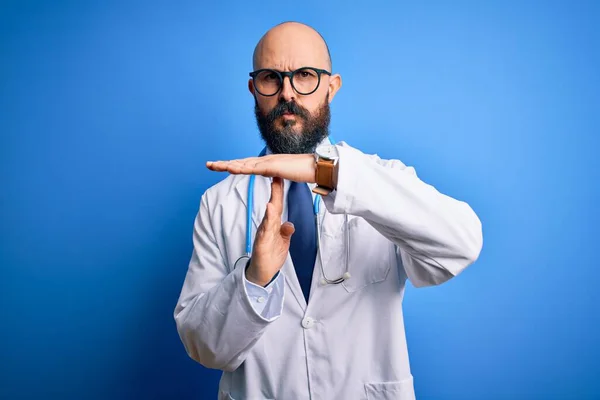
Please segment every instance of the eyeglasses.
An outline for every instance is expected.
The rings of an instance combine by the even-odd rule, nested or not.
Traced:
[[[281,90],[284,78],[288,76],[293,89],[301,95],[308,95],[313,93],[318,89],[322,74],[331,75],[330,71],[309,67],[303,67],[291,72],[283,72],[271,69],[261,69],[254,71],[249,74],[253,80],[254,86],[258,93],[264,96],[274,96]]]

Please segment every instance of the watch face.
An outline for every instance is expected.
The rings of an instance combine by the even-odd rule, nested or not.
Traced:
[[[335,159],[339,157],[337,149],[335,145],[321,145],[323,146],[319,146],[316,150],[316,154],[320,157],[326,159]]]

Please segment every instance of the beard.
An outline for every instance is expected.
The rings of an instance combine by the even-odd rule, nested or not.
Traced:
[[[294,102],[286,102],[280,101],[275,108],[265,115],[261,112],[255,97],[255,114],[258,126],[261,136],[271,151],[275,154],[306,154],[314,152],[317,145],[329,135],[330,112],[329,103],[326,98],[313,115],[305,108]],[[277,121],[279,121],[281,116],[287,112],[296,116],[296,120],[281,120],[281,128],[276,126]],[[301,131],[297,131],[297,124],[302,121],[302,127]]]

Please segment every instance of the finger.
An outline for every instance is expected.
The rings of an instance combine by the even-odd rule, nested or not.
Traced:
[[[277,217],[281,220],[281,216],[283,209],[283,191],[284,193],[283,184],[283,180],[278,177],[273,177],[271,185],[271,197],[269,201],[275,208],[274,211],[278,213]]]
[[[260,237],[266,237],[273,238],[280,233],[279,232],[281,225],[282,204],[282,200],[276,200],[283,197],[283,185],[280,178],[275,178],[271,185],[271,197],[269,201],[266,205],[265,213],[258,229],[257,234],[260,233]],[[275,204],[279,202],[280,204]]]
[[[229,161],[227,166],[230,173],[237,174],[252,174],[270,177],[279,176],[281,163],[282,155],[269,155],[271,156],[255,157]]]
[[[228,171],[233,174],[256,174],[255,170],[255,166],[257,162],[255,159],[246,159],[244,160],[235,160],[231,162],[228,166]]]
[[[233,173],[245,173],[243,174],[253,173],[252,170],[253,167],[256,163],[259,158],[257,157],[249,157],[249,158],[229,160],[223,161],[207,161],[206,164],[207,168],[216,171],[222,172],[227,171]],[[240,166],[242,168],[240,171]]]
[[[272,176],[267,173],[269,169],[259,166],[259,161],[255,159],[244,159],[242,160],[235,160],[229,161],[225,167],[225,170],[232,174],[253,174],[268,177]]]
[[[290,222],[286,222],[280,226],[280,233],[283,240],[287,242],[291,241],[291,237],[295,231],[295,229],[294,225]]]
[[[264,217],[260,227],[262,230],[262,237],[269,239],[266,240],[271,240],[278,236],[281,225],[281,219],[280,214],[272,203],[267,203]]]
[[[207,168],[213,171],[222,172],[227,171],[227,166],[228,168],[229,161],[208,161],[206,164]]]
[[[213,170],[217,170],[216,169],[219,163],[219,161],[207,161],[206,163],[206,167],[209,169]]]
[[[257,237],[260,235],[265,235],[263,234],[267,231],[269,220],[268,222],[269,206],[268,203],[262,220],[257,229]]]
[[[251,157],[242,159],[238,159],[226,161],[207,161],[206,166],[211,170],[221,172],[228,172],[232,174],[253,174],[268,177],[281,176],[285,173],[282,169],[286,163],[297,159],[297,155],[284,155],[279,154],[260,157]]]
[[[265,240],[269,240],[269,238],[273,238],[276,233],[278,232],[278,228],[281,222],[274,228],[276,220],[276,212],[274,211],[274,207],[271,203],[267,203],[265,211],[262,220],[257,229],[257,241]]]

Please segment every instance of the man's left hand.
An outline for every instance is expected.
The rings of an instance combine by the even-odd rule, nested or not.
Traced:
[[[205,164],[209,170],[220,172],[228,172],[232,174],[257,175],[261,175],[267,177],[278,177],[292,181],[314,183],[316,182],[316,165],[314,156],[311,154],[272,154],[261,157],[255,157],[226,161],[209,161]]]

